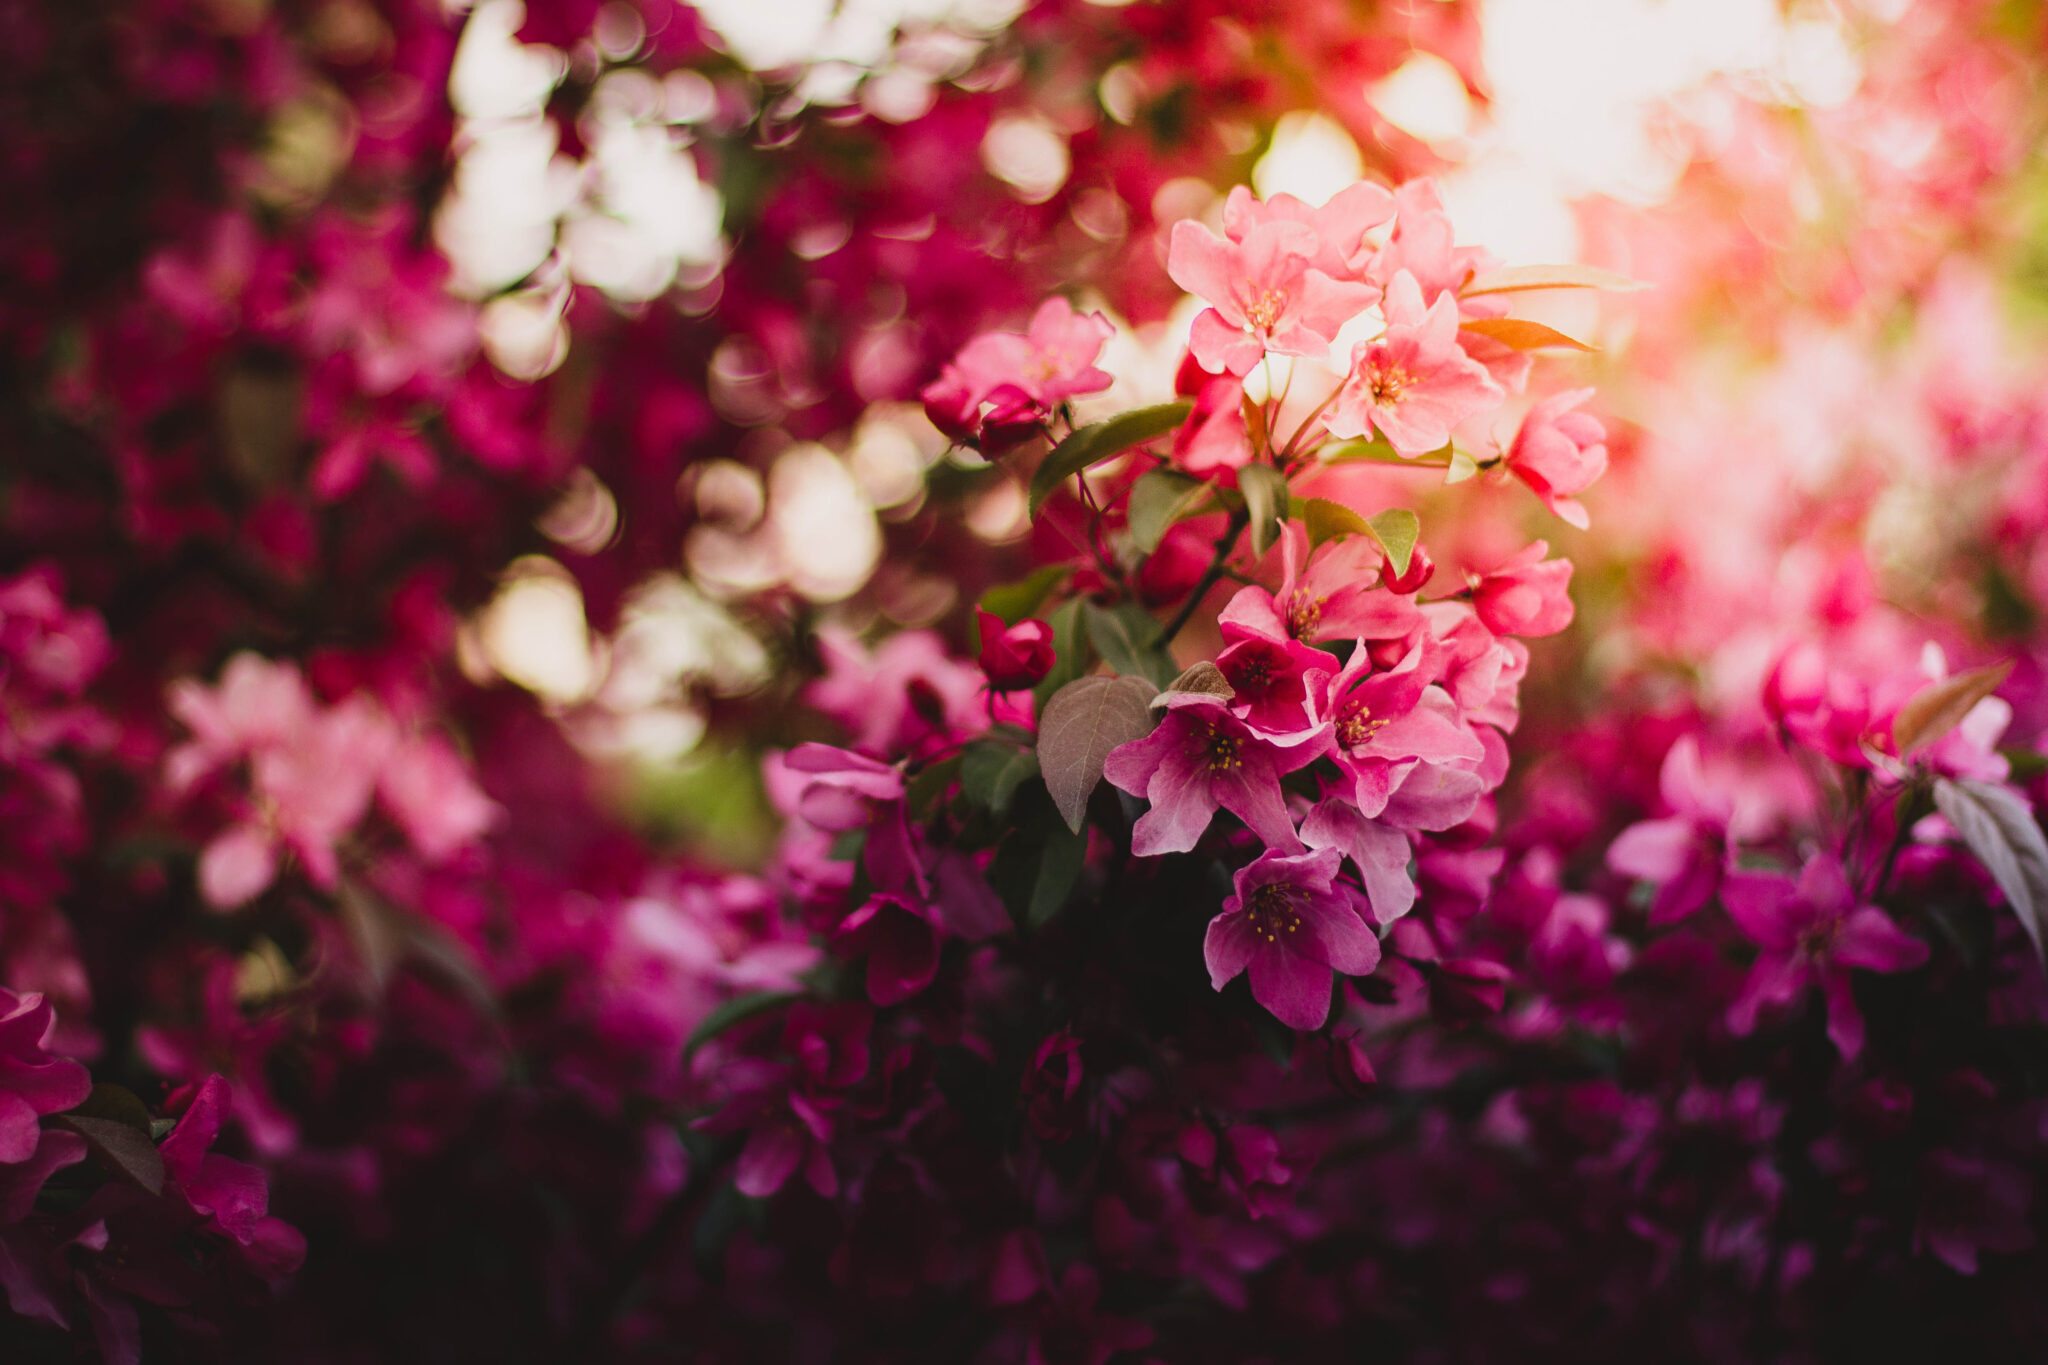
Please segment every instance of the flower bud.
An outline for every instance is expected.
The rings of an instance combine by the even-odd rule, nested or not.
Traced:
[[[1430,1001],[1432,1012],[1443,1022],[1459,1022],[1483,1018],[1500,1012],[1505,1002],[1505,985],[1511,974],[1504,964],[1481,959],[1461,959],[1442,960],[1430,974]]]
[[[981,637],[979,663],[991,690],[1001,692],[1026,689],[1034,686],[1048,674],[1055,659],[1050,626],[1042,620],[1028,619],[1006,628],[1000,616],[978,608],[977,621]]]
[[[1406,573],[1395,574],[1391,561],[1382,561],[1382,580],[1387,588],[1397,594],[1406,595],[1417,593],[1433,576],[1435,565],[1423,546],[1417,544],[1412,550]]]

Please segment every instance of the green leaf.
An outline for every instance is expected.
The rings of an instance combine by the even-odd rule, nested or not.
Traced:
[[[1263,555],[1274,543],[1290,509],[1289,489],[1285,476],[1269,465],[1255,463],[1238,470],[1239,488],[1245,499],[1250,515],[1249,528],[1251,548],[1254,555]]]
[[[1001,618],[1007,626],[1013,626],[1034,613],[1053,589],[1070,572],[1065,565],[1049,565],[1039,569],[1020,581],[996,585],[987,590],[980,601],[980,606]]]
[[[1982,781],[1939,779],[1934,786],[1934,803],[1997,883],[2044,963],[2048,963],[2048,951],[2044,951],[2043,917],[2048,914],[2048,843],[2025,798],[2006,785]]]
[[[1460,298],[1486,294],[1560,288],[1586,288],[1620,292],[1630,292],[1648,289],[1650,285],[1613,272],[1583,265],[1561,264],[1557,265],[1527,265],[1503,268],[1473,279],[1459,293]]]
[[[799,998],[797,993],[764,990],[745,993],[725,1001],[711,1010],[692,1031],[684,1045],[683,1055],[686,1059],[703,1045],[732,1027],[767,1013]]]
[[[153,1121],[146,1106],[133,1092],[117,1084],[96,1083],[92,1087],[87,1099],[69,1111],[69,1115],[110,1120],[124,1124],[146,1135],[151,1133]]]
[[[161,1156],[147,1130],[139,1131],[121,1119],[92,1116],[74,1112],[55,1116],[50,1121],[52,1126],[68,1129],[83,1138],[92,1157],[111,1174],[126,1180],[154,1196],[162,1193],[165,1171]]]
[[[960,768],[960,779],[963,790],[970,800],[992,814],[1000,816],[1008,807],[1019,785],[1039,773],[1039,766],[1036,752],[1000,740],[982,739],[969,744],[963,751]]]
[[[1127,602],[1108,610],[1091,603],[1085,605],[1083,615],[1089,640],[1103,660],[1122,676],[1143,678],[1161,687],[1174,673],[1171,657],[1160,643],[1160,625],[1139,603]]]
[[[1895,750],[1901,759],[1909,758],[1918,749],[1937,742],[1956,727],[1979,702],[1992,695],[2012,673],[2016,661],[2009,660],[1969,671],[1930,684],[1907,700],[1897,714],[1892,727]]]
[[[1102,776],[1105,758],[1116,747],[1148,735],[1155,726],[1149,704],[1156,688],[1140,678],[1095,676],[1072,681],[1050,700],[1040,718],[1038,758],[1047,789],[1070,830],[1080,831],[1088,800]]]
[[[1518,351],[1555,347],[1574,349],[1584,352],[1595,352],[1597,348],[1539,322],[1517,318],[1483,318],[1460,322],[1460,329],[1490,338]]]
[[[1066,479],[1129,448],[1168,433],[1183,423],[1193,408],[1191,402],[1185,400],[1133,410],[1076,430],[1050,451],[1032,477],[1029,488],[1029,509],[1035,517],[1047,497]]]
[[[1092,647],[1082,626],[1082,601],[1074,598],[1055,609],[1047,619],[1052,631],[1055,661],[1047,676],[1034,687],[1033,693],[1036,712],[1042,715],[1045,705],[1060,688],[1089,671],[1093,663]]]
[[[957,756],[938,761],[915,773],[906,785],[904,798],[907,810],[920,813],[928,811],[958,777],[962,760]]]
[[[1397,508],[1381,512],[1369,519],[1369,531],[1385,552],[1397,576],[1406,573],[1419,535],[1419,520],[1413,511]]]
[[[1019,790],[1010,818],[1012,827],[999,846],[987,872],[990,885],[997,892],[1020,930],[1038,929],[1055,917],[1070,898],[1085,863],[1088,835],[1068,829],[1040,784],[1028,784]]]
[[[1325,446],[1316,453],[1321,462],[1329,464],[1359,462],[1398,464],[1412,464],[1413,460],[1402,456],[1384,439],[1346,441],[1334,446]]]
[[[1086,833],[1053,826],[1047,833],[1025,916],[1026,928],[1036,930],[1050,922],[1067,903],[1084,867],[1088,841]]]
[[[1203,660],[1189,667],[1151,700],[1153,708],[1165,704],[1168,698],[1177,693],[1190,693],[1217,696],[1227,700],[1234,697],[1234,687],[1214,662]]]
[[[1446,485],[1459,483],[1476,476],[1480,470],[1476,461],[1469,453],[1454,449],[1449,452],[1450,463],[1445,481]]]
[[[1311,548],[1347,535],[1361,534],[1378,538],[1367,519],[1348,506],[1323,498],[1308,498],[1297,513],[1307,529]]]
[[[1128,523],[1134,547],[1142,554],[1154,553],[1170,526],[1192,513],[1207,485],[1190,477],[1170,470],[1160,469],[1145,474],[1135,483],[1129,498]]]

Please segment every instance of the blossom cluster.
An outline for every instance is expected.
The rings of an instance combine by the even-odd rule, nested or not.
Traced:
[[[1460,239],[1434,179],[1475,142],[1413,137],[1375,103],[1422,82],[1486,119],[1481,6],[1332,0],[773,7],[575,0],[126,1],[0,11],[0,105],[9,126],[0,567],[0,1359],[1083,1361],[2042,1358],[2048,909],[2048,383],[2025,223],[2040,60],[2030,7],[1935,0],[1800,12],[1792,82],[1719,79],[1664,112],[1658,154],[1687,157],[1666,205],[1578,205],[1582,265],[1507,263]],[[1836,30],[1856,79],[1807,109],[1785,103]],[[1311,192],[1286,153],[1303,128],[1358,170]]]

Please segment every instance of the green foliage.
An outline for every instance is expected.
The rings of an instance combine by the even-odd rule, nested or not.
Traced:
[[[1253,463],[1238,471],[1239,487],[1249,512],[1249,528],[1251,548],[1254,555],[1263,555],[1275,542],[1292,508],[1286,477],[1269,465]]]
[[[1089,603],[1084,606],[1083,617],[1089,640],[1102,659],[1121,676],[1146,678],[1157,687],[1163,687],[1175,672],[1171,656],[1162,643],[1159,623],[1137,602],[1126,602],[1109,609]]]
[[[1207,485],[1186,475],[1164,469],[1148,472],[1136,482],[1129,497],[1128,523],[1133,545],[1142,555],[1154,553],[1170,526],[1192,513],[1199,504]]]
[[[1074,431],[1049,452],[1030,481],[1029,508],[1034,517],[1047,497],[1066,479],[1129,448],[1168,433],[1180,425],[1192,409],[1191,403],[1184,400],[1129,411]]]

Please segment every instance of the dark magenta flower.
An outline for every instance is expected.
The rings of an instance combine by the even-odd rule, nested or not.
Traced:
[[[1254,998],[1288,1026],[1304,1030],[1320,1028],[1330,1013],[1332,969],[1350,975],[1367,975],[1379,964],[1379,942],[1335,883],[1342,856],[1333,848],[1292,855],[1268,852],[1234,875],[1235,891],[1209,926],[1205,940],[1205,956],[1213,988],[1218,989],[1248,969]]]
[[[1739,1035],[1751,1032],[1763,1005],[1790,1003],[1807,984],[1819,985],[1826,999],[1829,1035],[1846,1061],[1855,1059],[1864,1044],[1864,1024],[1851,990],[1849,969],[1858,967],[1885,973],[1909,971],[1927,961],[1928,945],[1899,928],[1885,911],[1873,905],[1860,904],[1837,857],[1823,853],[1808,861],[1797,882],[1782,874],[1734,872],[1723,878],[1722,902],[1743,933],[1762,948],[1740,995],[1728,1011],[1728,1026]]]
[[[1659,790],[1670,816],[1639,822],[1621,831],[1607,850],[1607,864],[1616,871],[1651,882],[1658,888],[1649,915],[1652,924],[1672,923],[1693,913],[1715,896],[1728,861],[1736,809],[1733,800],[1708,782],[1695,737],[1682,736],[1667,753],[1660,772]]]
[[[866,986],[870,999],[879,1006],[898,1004],[923,990],[936,975],[939,957],[939,937],[926,909],[905,895],[879,893],[842,921],[832,940],[833,950],[843,956],[867,955]]]
[[[1044,1142],[1060,1143],[1073,1138],[1086,1114],[1079,1090],[1085,1075],[1081,1039],[1065,1028],[1048,1036],[1036,1050],[1024,1076],[1023,1085],[1026,1119],[1034,1135]]]
[[[978,609],[976,615],[980,638],[979,663],[992,691],[1003,692],[1032,688],[1046,676],[1055,661],[1051,627],[1043,620],[1029,618],[1007,627],[1001,617],[984,609]]]
[[[1116,787],[1148,799],[1152,808],[1135,823],[1132,852],[1142,856],[1193,850],[1219,806],[1238,816],[1270,848],[1298,850],[1301,846],[1279,790],[1279,777],[1312,761],[1322,750],[1313,742],[1284,748],[1261,738],[1228,711],[1219,698],[1198,695],[1179,698],[1150,736],[1120,746],[1108,755],[1103,773]]]
[[[1433,1014],[1446,1022],[1463,1022],[1498,1014],[1504,1006],[1506,985],[1512,974],[1503,963],[1478,958],[1451,958],[1437,962],[1428,977],[1430,1006]]]

